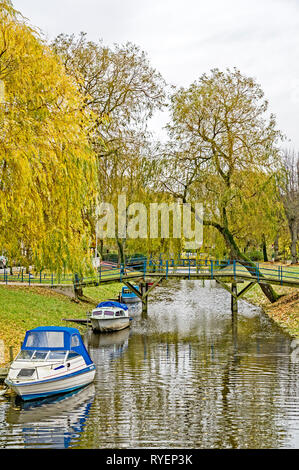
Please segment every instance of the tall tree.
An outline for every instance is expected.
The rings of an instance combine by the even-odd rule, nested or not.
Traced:
[[[297,248],[297,244],[299,237],[299,154],[297,154],[293,151],[284,151],[283,159],[282,159],[284,170],[284,177],[280,186],[281,196],[284,208],[285,214],[288,224],[290,236],[290,241],[291,263],[295,265],[298,261]]]
[[[59,35],[52,44],[53,49],[60,57],[69,74],[75,78],[81,91],[85,97],[84,107],[92,110],[97,116],[96,123],[90,135],[90,140],[97,157],[98,173],[99,201],[110,202],[118,194],[126,189],[126,181],[137,182],[140,186],[140,172],[137,178],[137,172],[142,168],[144,163],[140,151],[140,142],[144,148],[144,142],[148,120],[156,109],[160,109],[164,106],[165,96],[165,82],[159,73],[151,66],[145,53],[136,46],[130,43],[121,46],[116,45],[112,48],[104,46],[102,42],[96,43],[88,41],[85,33],[81,33],[78,38],[74,35]],[[124,262],[124,255],[125,239],[117,238],[120,262]],[[89,219],[94,219],[92,212]],[[133,172],[136,178],[131,178]],[[131,188],[137,188],[135,183]]]
[[[8,1],[0,3],[0,79],[4,84],[4,97],[0,105],[0,245],[9,255],[10,259],[20,259],[25,254],[28,262],[34,262],[39,269],[46,267],[60,271],[64,268],[75,270],[85,269],[88,264],[89,228],[83,223],[81,212],[94,193],[96,169],[94,156],[89,145],[87,134],[93,123],[91,113],[84,109],[82,97],[74,80],[66,74],[64,67],[42,39],[37,31],[28,25],[24,18],[12,8]]]
[[[278,156],[277,144],[282,136],[276,128],[274,115],[267,118],[267,102],[259,85],[251,78],[243,76],[237,69],[222,72],[214,68],[209,76],[204,74],[187,89],[181,88],[173,94],[171,102],[172,121],[168,127],[171,140],[177,144],[182,143],[185,152],[190,149],[189,156],[194,153],[199,165],[193,179],[200,188],[200,192],[205,198],[205,212],[204,225],[214,228],[222,235],[233,259],[237,259],[245,265],[254,266],[238,246],[234,225],[237,217],[240,219],[239,209],[250,199],[252,204],[259,204],[263,193],[262,188],[265,184],[265,178],[271,178],[277,166]],[[278,297],[270,285],[260,285],[264,292],[273,303]],[[263,174],[263,178],[259,179],[258,174]]]

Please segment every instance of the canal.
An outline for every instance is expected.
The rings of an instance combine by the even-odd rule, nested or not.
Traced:
[[[91,356],[98,368],[94,384],[72,394],[49,400],[23,404],[14,398],[0,397],[0,448],[68,448],[89,449],[110,448],[119,449],[142,448],[299,448],[299,352],[292,349],[292,340],[276,326],[257,308],[244,301],[240,301],[237,323],[232,324],[229,293],[208,283],[203,287],[199,281],[183,281],[170,281],[163,287],[157,287],[150,299],[148,317],[144,318],[139,307],[132,308],[133,326],[129,329],[108,335],[95,335],[89,330],[84,337]]]

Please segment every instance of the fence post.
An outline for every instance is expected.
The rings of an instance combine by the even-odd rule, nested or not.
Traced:
[[[167,259],[166,264],[166,279],[168,279],[168,263],[169,263]]]
[[[259,283],[259,273],[258,264],[256,264],[256,276]]]
[[[283,285],[283,268],[284,267],[280,266],[280,273],[281,285]]]
[[[11,345],[9,348],[10,362],[13,362],[14,358],[14,355],[13,348]]]
[[[53,273],[51,273],[51,284],[53,287]]]
[[[233,260],[233,268],[234,276],[234,280],[236,280],[236,260]]]
[[[213,281],[213,274],[214,276],[213,269],[213,260],[210,261],[211,269],[211,278]]]
[[[30,285],[30,268],[29,271],[28,275],[29,279],[28,281],[29,283],[29,287]]]

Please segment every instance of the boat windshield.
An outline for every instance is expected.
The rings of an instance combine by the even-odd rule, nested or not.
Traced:
[[[115,312],[113,311],[105,311],[104,314],[106,316],[114,316]]]
[[[32,361],[43,361],[48,360],[46,361],[55,360],[64,361],[68,352],[69,351],[58,351],[60,350],[54,351],[49,351],[25,350],[21,350],[18,356],[17,355],[17,360]]]

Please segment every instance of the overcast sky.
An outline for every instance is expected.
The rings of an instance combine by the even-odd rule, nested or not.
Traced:
[[[140,46],[148,55],[151,63],[163,76],[167,82],[177,86],[188,86],[202,74],[216,67],[221,69],[237,67],[242,73],[254,77],[261,85],[269,102],[271,111],[276,115],[279,128],[287,135],[291,142],[285,145],[299,149],[299,0],[124,0],[13,0],[13,5],[50,39],[62,32],[70,34],[85,31],[90,39],[96,41],[101,38],[106,44],[132,42]],[[157,132],[167,119],[167,115],[157,117],[153,126]]]

